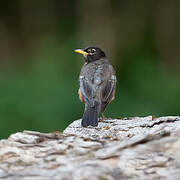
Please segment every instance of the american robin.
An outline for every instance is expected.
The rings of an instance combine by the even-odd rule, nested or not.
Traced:
[[[106,118],[103,114],[108,104],[114,99],[115,95],[116,83],[116,79],[115,72],[113,67],[110,63],[105,54],[100,48],[96,47],[87,47],[83,49],[78,49],[74,51],[83,55],[85,59],[85,63],[82,68],[80,73],[79,80],[80,87],[78,92],[80,97],[81,101],[85,103],[85,108],[81,124],[84,128],[90,125],[93,126],[97,126],[98,124],[98,117],[99,113],[102,113],[102,119]]]

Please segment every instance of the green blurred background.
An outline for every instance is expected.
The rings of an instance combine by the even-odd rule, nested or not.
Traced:
[[[69,1],[61,0],[33,0],[29,1],[25,0],[2,0],[0,8],[0,124],[0,138],[6,138],[12,133],[25,130],[32,130],[44,132],[61,131],[69,124],[75,120],[81,118],[84,108],[78,97],[78,78],[81,67],[84,62],[84,58],[72,51],[77,48],[82,48],[88,45],[99,45],[106,53],[116,70],[118,78],[118,84],[116,98],[114,102],[109,106],[106,112],[106,116],[111,117],[143,116],[152,115],[158,116],[169,115],[179,115],[180,111],[180,42],[180,0],[141,0],[137,1],[123,0],[93,0],[89,1],[81,0],[73,0]]]

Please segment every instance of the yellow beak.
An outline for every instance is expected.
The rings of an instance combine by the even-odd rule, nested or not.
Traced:
[[[80,54],[87,55],[88,55],[88,53],[80,49],[76,49],[75,52]]]

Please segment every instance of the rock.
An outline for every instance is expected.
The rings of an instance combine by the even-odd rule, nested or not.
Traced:
[[[80,124],[80,120],[75,121],[65,129],[63,133],[44,133],[29,131],[20,132],[13,134],[6,140],[0,140],[0,179],[11,180],[57,180],[82,180],[87,179],[98,180],[141,179],[153,179],[169,179],[178,180],[180,176],[180,117],[176,116],[172,116],[156,118],[151,116],[146,117],[138,117],[119,119],[108,119],[99,123],[98,127],[81,128]]]

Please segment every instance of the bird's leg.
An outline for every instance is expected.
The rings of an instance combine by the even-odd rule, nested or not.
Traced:
[[[102,115],[101,121],[107,120],[106,119],[106,118],[103,112]]]

